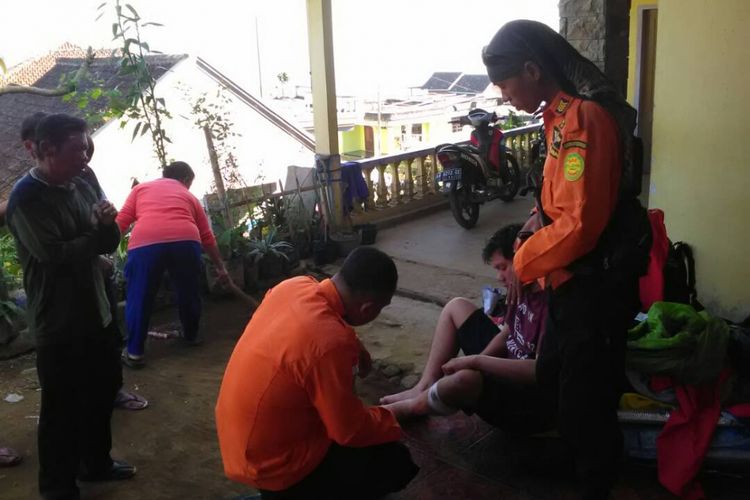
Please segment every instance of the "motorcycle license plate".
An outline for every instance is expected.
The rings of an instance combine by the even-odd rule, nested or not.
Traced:
[[[444,170],[438,174],[438,181],[456,181],[462,179],[462,168],[450,168]]]

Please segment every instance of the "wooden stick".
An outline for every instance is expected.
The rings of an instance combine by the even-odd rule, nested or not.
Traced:
[[[259,306],[259,302],[253,297],[247,294],[234,283],[234,282],[230,280],[225,284],[233,294],[238,298],[244,302],[250,307],[254,310]]]

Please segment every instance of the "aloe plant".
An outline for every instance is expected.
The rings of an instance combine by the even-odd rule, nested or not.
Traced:
[[[267,255],[280,256],[286,260],[290,259],[284,251],[293,249],[293,246],[289,242],[283,241],[274,241],[277,233],[277,228],[272,228],[266,236],[262,238],[255,238],[250,241],[250,246],[251,250],[247,253],[257,262]]]

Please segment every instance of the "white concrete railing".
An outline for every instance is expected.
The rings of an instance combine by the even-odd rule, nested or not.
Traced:
[[[424,200],[439,200],[435,176],[442,168],[436,157],[435,147],[433,147],[358,161],[369,190],[369,198],[358,205],[355,204],[354,217],[373,212],[392,212],[397,207],[413,204],[416,210],[425,204]],[[523,172],[530,167],[530,154],[532,141],[539,137],[540,124],[532,124],[504,131],[505,144],[511,154],[516,157]],[[398,212],[408,212],[408,207],[405,207]]]

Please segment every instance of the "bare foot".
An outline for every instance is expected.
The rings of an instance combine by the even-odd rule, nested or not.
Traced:
[[[381,405],[387,405],[401,401],[409,399],[414,398],[424,391],[429,388],[430,384],[420,382],[412,388],[398,393],[384,396],[379,401]]]
[[[413,398],[405,399],[382,406],[392,412],[398,421],[405,421],[428,415],[430,411],[427,401],[427,396],[425,392],[423,392]]]

